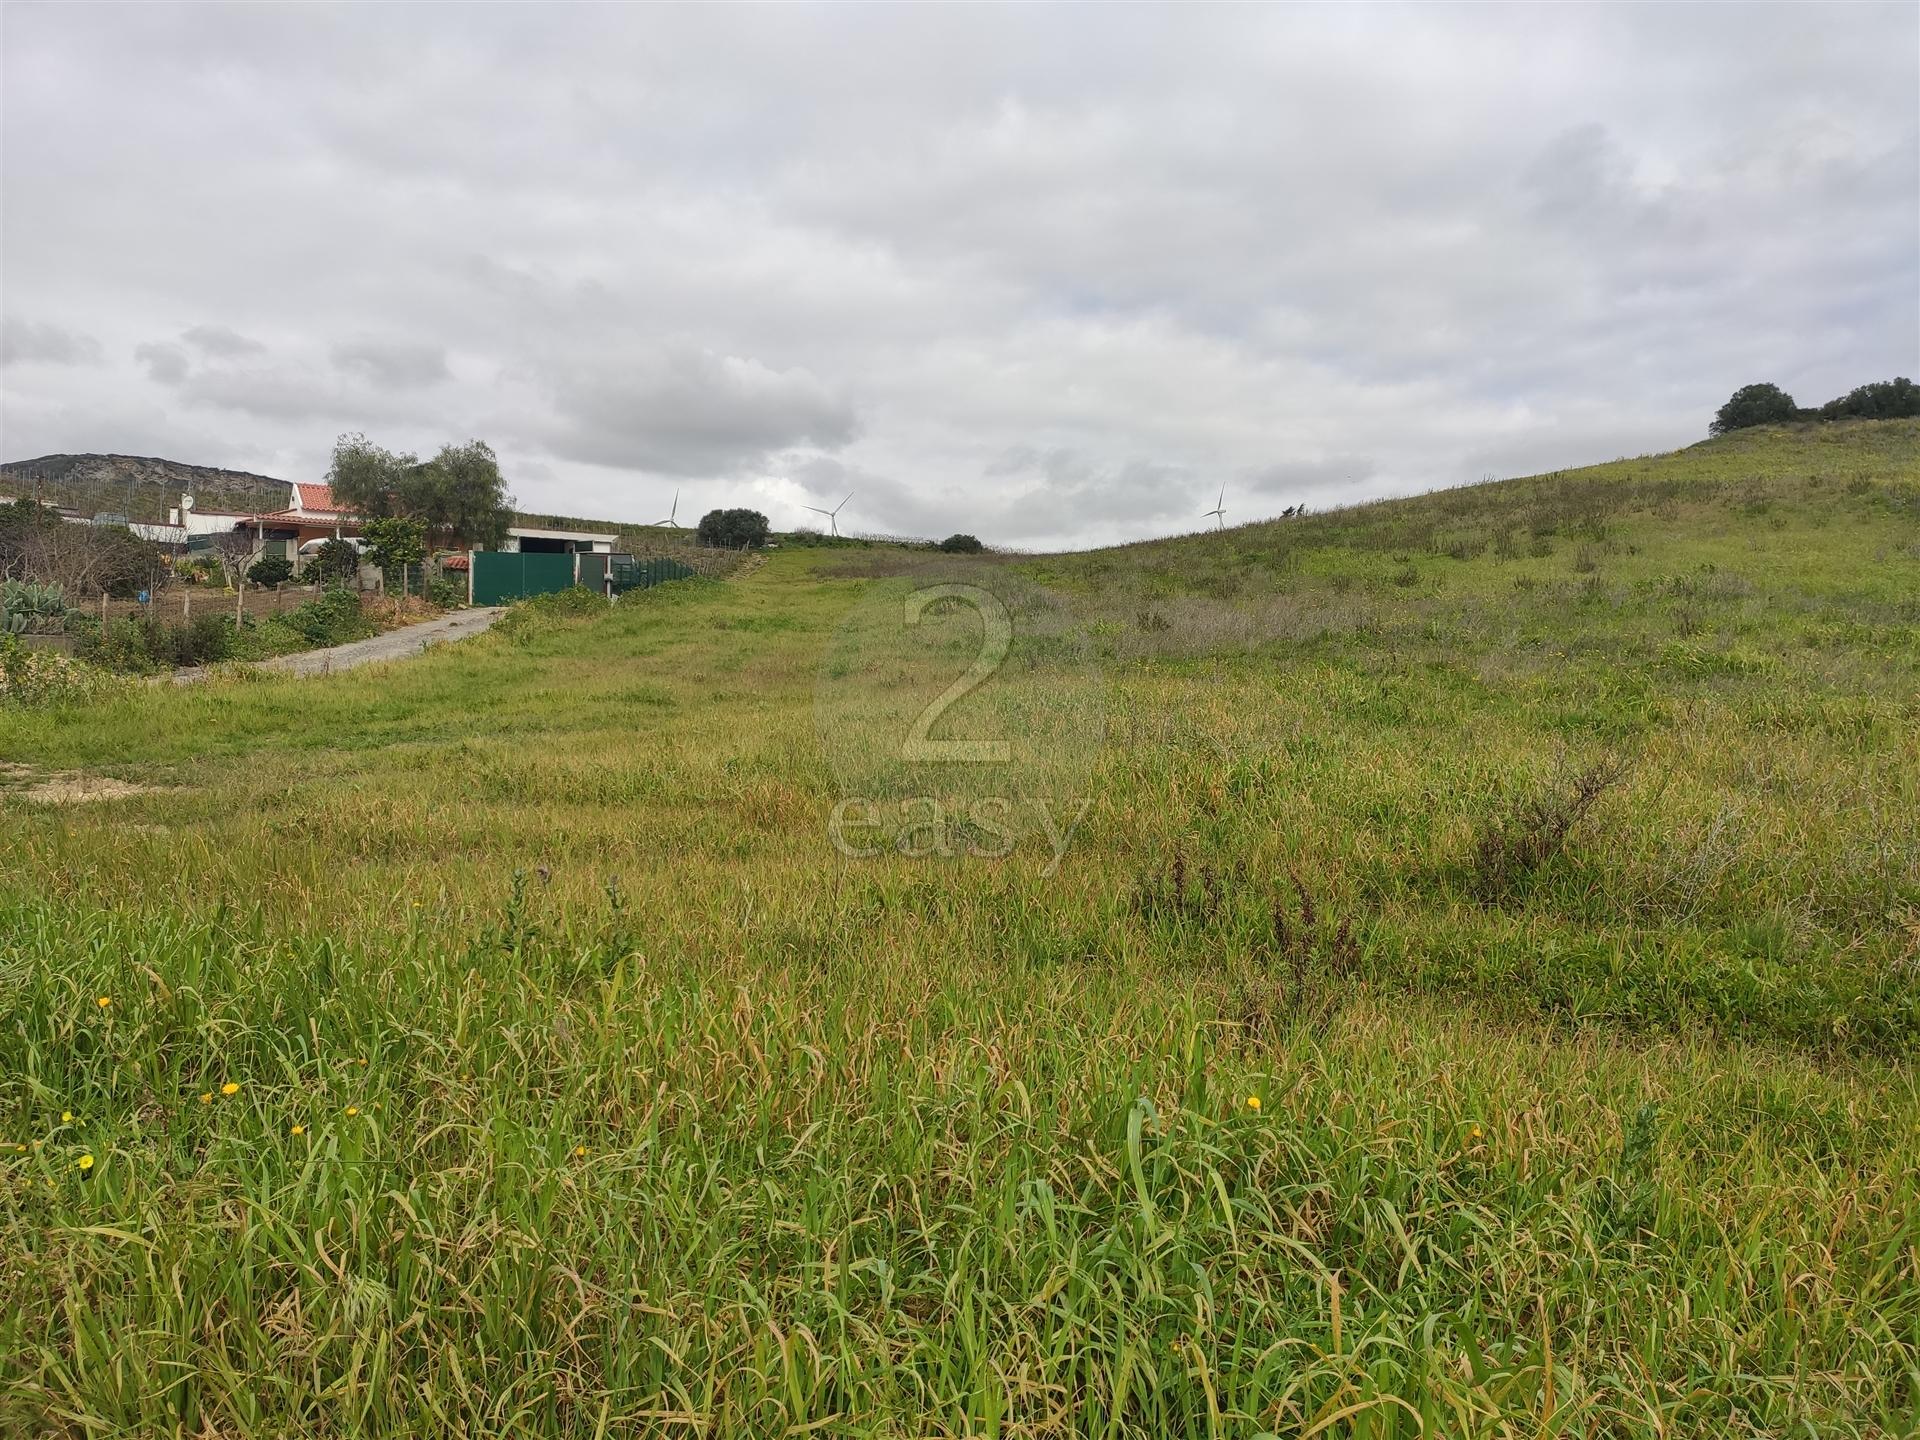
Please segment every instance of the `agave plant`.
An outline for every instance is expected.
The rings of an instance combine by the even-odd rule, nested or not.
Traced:
[[[0,584],[0,634],[58,634],[64,631],[69,610],[61,586],[10,579]]]

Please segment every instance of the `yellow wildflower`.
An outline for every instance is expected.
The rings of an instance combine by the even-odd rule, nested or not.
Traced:
[[[228,1081],[220,1088],[223,1095],[230,1096],[236,1094],[241,1088],[238,1082]]]
[[[1257,1112],[1261,1107],[1261,1102],[1258,1096],[1254,1095],[1249,1095],[1246,1100],[1246,1104],[1249,1109]]]
[[[111,997],[103,995],[98,997],[96,1001],[97,1006],[102,1009],[108,1008],[111,1004]]]
[[[584,1157],[587,1153],[587,1147],[583,1145],[578,1145],[575,1149],[574,1154],[578,1157]]]
[[[357,1106],[348,1105],[345,1110],[345,1114],[350,1117],[358,1115],[359,1111]]]
[[[305,1126],[296,1124],[291,1127],[291,1134],[295,1136],[302,1136],[305,1132]]]
[[[73,1119],[72,1111],[63,1111],[60,1118],[62,1123],[71,1123]]]
[[[201,1104],[210,1104],[212,1097],[212,1091],[200,1093],[199,1100]]]
[[[78,1168],[83,1171],[91,1170],[95,1163],[94,1157],[89,1154],[87,1155],[82,1155],[76,1163]]]

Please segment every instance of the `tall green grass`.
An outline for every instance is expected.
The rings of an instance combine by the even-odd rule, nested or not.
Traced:
[[[81,1434],[1910,1435],[1920,1400],[1920,651],[1920,426],[1892,424],[1736,437],[1678,455],[1109,553],[941,564],[1022,600],[1019,665],[1101,665],[1108,691],[1089,814],[1057,872],[1031,837],[1003,861],[843,860],[825,834],[837,787],[815,732],[816,691],[843,615],[914,557],[824,549],[783,553],[743,579],[672,584],[583,616],[555,607],[422,659],[309,682],[266,679],[144,692],[87,711],[0,714],[0,1141],[0,1332],[0,1426]],[[1501,849],[1597,764],[1621,770],[1554,845]],[[127,799],[56,810],[26,788],[58,771],[106,773],[154,787]]]

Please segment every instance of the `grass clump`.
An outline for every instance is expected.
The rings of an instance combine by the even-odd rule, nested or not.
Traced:
[[[1569,835],[1602,796],[1620,784],[1631,770],[1628,761],[1609,757],[1595,762],[1573,775],[1501,804],[1480,826],[1474,838],[1470,861],[1472,890],[1485,904],[1508,899],[1562,852]]]

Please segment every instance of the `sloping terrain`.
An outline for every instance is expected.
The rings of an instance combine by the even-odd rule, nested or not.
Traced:
[[[969,561],[887,550],[784,549],[740,579],[669,584],[599,609],[575,597],[516,606],[489,634],[389,668],[151,690],[87,712],[0,714],[0,1132],[1,1428],[199,1434],[1905,1435],[1920,1395],[1920,426],[1888,423],[1745,434],[1670,455],[1100,553]],[[1000,734],[1012,799],[1086,803],[1059,833],[980,806],[984,757],[939,768],[939,744]],[[25,794],[56,773],[138,787],[54,809]],[[938,700],[991,641],[1005,612],[1006,653],[956,702]],[[858,793],[851,774],[931,789]],[[1023,714],[1057,743],[1029,755]]]

